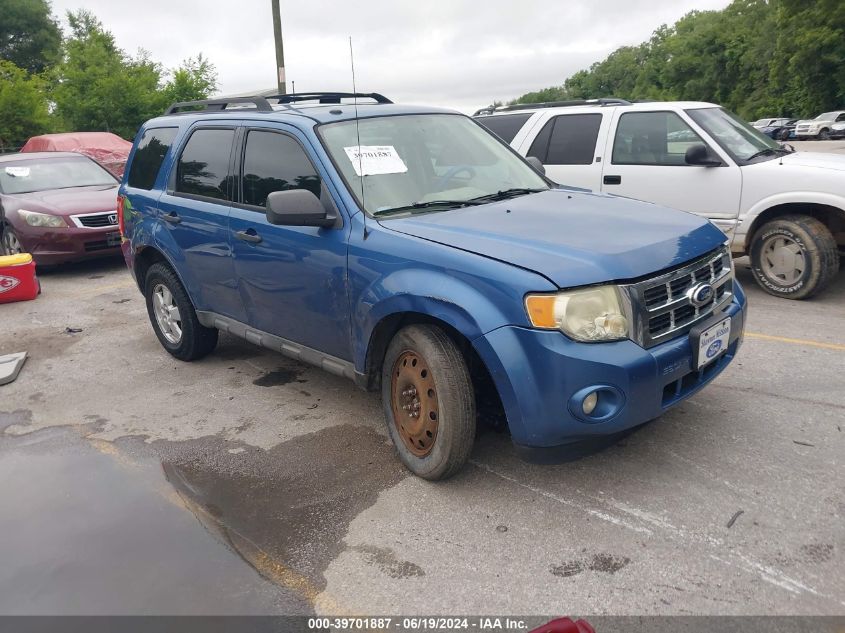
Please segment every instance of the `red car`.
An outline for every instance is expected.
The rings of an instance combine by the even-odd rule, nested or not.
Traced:
[[[120,238],[116,208],[118,181],[112,174],[91,159],[81,154],[65,152],[41,152],[0,156],[0,243],[8,254],[30,252],[38,265],[51,265],[103,256],[120,254]]]

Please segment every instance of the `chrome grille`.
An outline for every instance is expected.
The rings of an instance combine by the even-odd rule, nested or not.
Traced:
[[[632,338],[641,345],[647,348],[688,332],[695,324],[705,319],[731,299],[733,287],[733,276],[730,253],[725,246],[680,268],[647,280],[624,286],[630,298],[633,323]],[[714,296],[699,305],[693,299],[694,292],[702,284],[711,284]]]
[[[107,211],[107,212],[84,214],[72,216],[72,219],[77,226],[81,228],[94,228],[113,227],[118,224],[117,214],[116,211]]]

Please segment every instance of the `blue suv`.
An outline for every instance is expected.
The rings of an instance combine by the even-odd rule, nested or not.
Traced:
[[[191,362],[213,351],[219,330],[351,379],[367,390],[381,390],[387,429],[403,463],[418,476],[438,480],[456,473],[468,459],[476,431],[476,397],[489,384],[501,402],[515,447],[529,459],[548,462],[603,445],[660,414],[706,385],[729,364],[742,341],[746,299],[736,279],[724,234],[706,220],[629,199],[558,186],[469,117],[448,110],[395,105],[379,94],[315,93],[173,104],[164,116],[146,122],[137,135],[118,198],[123,254],[145,298],[152,326],[163,347],[176,358]]]

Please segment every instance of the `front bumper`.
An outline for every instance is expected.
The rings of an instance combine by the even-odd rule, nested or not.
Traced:
[[[513,441],[522,454],[533,461],[550,461],[549,454],[562,453],[564,458],[577,445],[598,447],[659,416],[668,409],[694,394],[711,381],[731,362],[742,342],[745,324],[746,300],[741,287],[735,281],[733,301],[722,311],[722,316],[731,318],[731,332],[727,352],[699,371],[693,369],[693,354],[688,333],[646,350],[630,340],[610,343],[590,344],[574,342],[559,332],[507,326],[493,331],[475,341],[476,350],[485,362],[496,385],[506,413]],[[614,413],[599,421],[584,421],[572,413],[572,399],[578,394],[601,385],[619,396]]]
[[[32,254],[37,264],[44,265],[52,265],[120,254],[120,234],[117,227],[89,228],[70,227],[64,228],[27,227],[23,229],[16,228],[16,233],[26,251]]]

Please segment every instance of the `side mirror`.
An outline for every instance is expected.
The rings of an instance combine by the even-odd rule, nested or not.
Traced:
[[[299,226],[333,226],[336,218],[330,217],[319,198],[310,191],[303,189],[292,189],[269,193],[266,203],[266,216],[269,223],[276,225]]]
[[[529,156],[525,159],[534,169],[534,170],[543,175],[546,173],[545,169],[543,165],[539,159],[533,156]]]
[[[710,167],[716,167],[724,165],[722,160],[713,154],[708,147],[701,143],[697,143],[688,147],[685,154],[685,160],[686,164],[690,165]]]

